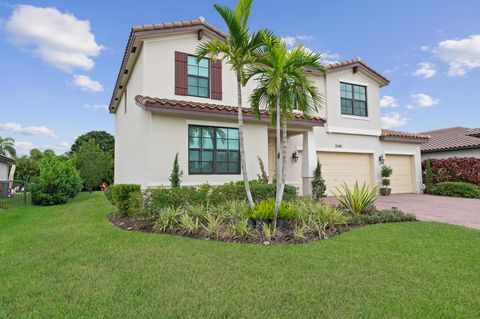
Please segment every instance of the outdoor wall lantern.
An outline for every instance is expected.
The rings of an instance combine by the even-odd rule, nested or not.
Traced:
[[[385,162],[385,156],[384,155],[380,155],[379,158],[380,165],[381,163],[383,165]]]
[[[296,152],[293,152],[292,156],[292,160],[295,162],[297,162],[299,158],[298,155],[299,154],[295,151]]]

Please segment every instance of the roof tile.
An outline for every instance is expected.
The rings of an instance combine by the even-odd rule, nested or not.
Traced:
[[[452,128],[447,128],[430,131],[421,133],[422,134],[427,134],[431,136],[431,138],[429,142],[422,145],[421,150],[426,152],[431,151],[437,151],[455,149],[476,148],[480,148],[480,138],[475,136],[480,133],[480,128],[473,129],[462,127],[450,127]]]
[[[412,139],[428,141],[428,139],[431,137],[429,136],[430,135],[405,132],[398,131],[394,130],[382,129],[382,133],[381,137],[392,137],[397,138]]]

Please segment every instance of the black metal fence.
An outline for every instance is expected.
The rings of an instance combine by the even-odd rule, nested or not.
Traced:
[[[27,205],[28,200],[28,196],[27,183],[24,181],[0,181],[0,204],[20,204]]]

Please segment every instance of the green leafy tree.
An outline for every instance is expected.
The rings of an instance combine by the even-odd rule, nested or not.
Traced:
[[[180,187],[181,182],[181,178],[183,175],[183,171],[181,170],[180,169],[178,162],[178,153],[176,153],[173,165],[172,171],[170,175],[169,179],[171,183],[171,187]]]
[[[78,137],[75,141],[71,148],[71,152],[74,153],[80,149],[82,145],[92,139],[96,141],[94,142],[99,145],[100,149],[104,152],[110,152],[114,153],[114,143],[115,145],[114,137],[110,134],[104,131],[90,131]]]
[[[276,221],[281,203],[285,186],[286,172],[285,164],[287,159],[287,120],[293,116],[294,106],[306,116],[318,110],[318,106],[322,102],[322,98],[310,77],[308,69],[323,73],[325,69],[321,61],[321,55],[308,50],[302,46],[298,46],[292,49],[288,50],[284,42],[275,37],[271,36],[264,39],[265,46],[260,49],[260,54],[256,64],[250,66],[246,74],[247,79],[256,78],[258,84],[252,94],[250,99],[252,111],[259,117],[262,108],[266,107],[271,115],[271,120],[276,126],[276,134],[277,156],[276,168],[277,191],[274,217]],[[280,125],[282,125],[282,134],[280,134]],[[283,154],[280,156],[280,149]]]
[[[100,185],[104,180],[106,183],[109,178],[112,157],[111,153],[102,151],[100,147],[94,139],[90,139],[81,145],[80,149],[74,154],[75,164],[80,173],[80,175],[84,181],[84,186],[87,191],[91,191],[100,187]]]
[[[433,179],[433,174],[430,161],[431,160],[427,159],[425,165],[426,165],[425,172],[425,188],[424,192],[431,195],[434,184]]]
[[[62,204],[73,198],[81,191],[83,182],[72,160],[61,161],[56,155],[47,153],[41,161],[40,164],[40,173],[38,178],[30,186],[32,201],[33,205],[39,205],[44,206]]]
[[[251,209],[254,209],[254,202],[251,194],[246,166],[244,142],[244,129],[243,118],[242,87],[246,85],[247,81],[245,77],[245,68],[257,61],[257,56],[256,51],[263,46],[265,37],[273,33],[268,30],[263,30],[250,34],[248,23],[253,0],[239,0],[233,9],[216,4],[213,6],[221,16],[227,26],[227,35],[225,41],[214,38],[207,42],[200,44],[197,49],[197,55],[199,60],[204,57],[208,56],[221,59],[230,65],[231,69],[235,72],[237,81],[238,131],[239,129],[239,143],[242,175],[247,196]]]
[[[324,197],[326,197],[326,185],[321,173],[321,165],[319,161],[317,159],[317,165],[314,171],[314,176],[312,182],[311,181],[312,187],[312,194],[314,198],[318,200]]]
[[[16,151],[14,147],[15,140],[13,138],[7,137],[4,138],[0,136],[0,155],[15,157],[16,155]]]

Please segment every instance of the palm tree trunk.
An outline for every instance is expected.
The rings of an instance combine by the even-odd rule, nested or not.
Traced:
[[[276,108],[276,195],[274,213],[274,227],[276,227],[278,212],[280,206],[281,200],[280,196],[281,174],[283,170],[283,160],[280,156],[280,145],[281,147],[280,138],[280,103],[277,99]]]
[[[281,174],[281,181],[279,195],[279,204],[280,206],[283,199],[283,195],[286,182],[286,173],[287,151],[287,119],[285,115],[282,120],[282,162],[283,162]]]
[[[240,153],[241,167],[244,183],[248,201],[252,212],[254,208],[254,203],[253,198],[251,194],[248,176],[246,165],[245,153],[244,144],[244,138],[243,131],[244,133],[243,115],[241,85],[240,77],[237,74],[237,86],[238,108],[238,128]]]

